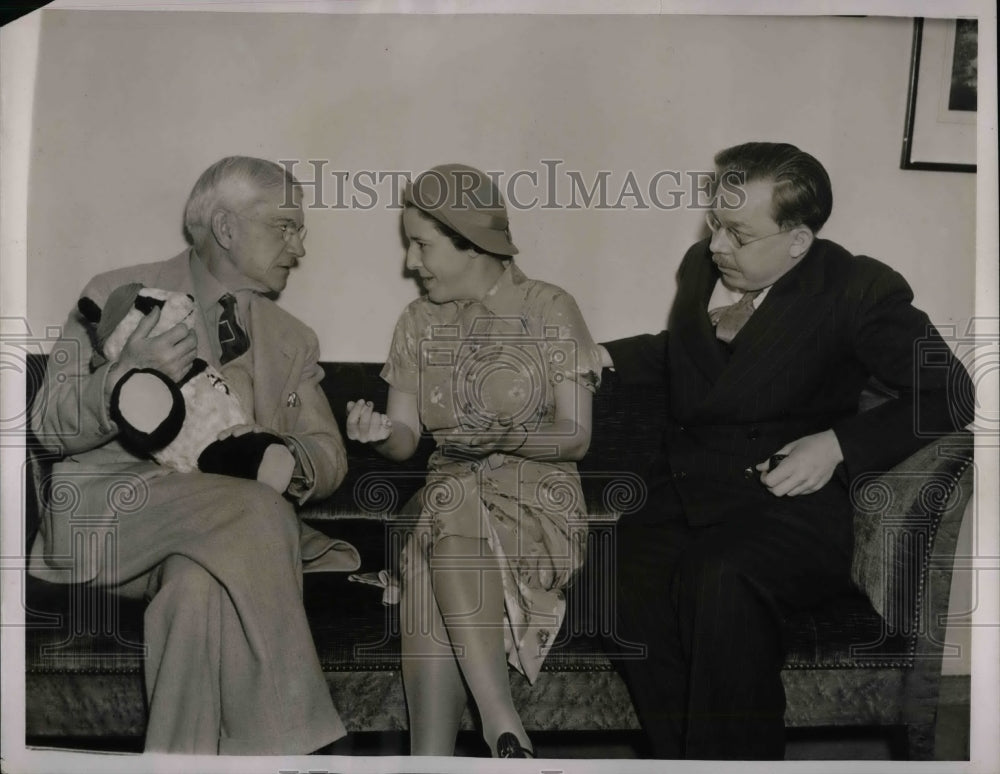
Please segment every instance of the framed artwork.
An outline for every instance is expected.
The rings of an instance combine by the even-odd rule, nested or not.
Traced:
[[[977,44],[978,27],[975,19],[918,19],[914,23],[913,40],[901,165],[902,169],[967,172],[976,172]]]

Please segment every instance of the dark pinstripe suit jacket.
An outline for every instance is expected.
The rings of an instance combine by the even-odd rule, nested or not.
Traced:
[[[689,523],[714,523],[758,509],[810,510],[813,518],[828,519],[830,529],[846,538],[851,531],[848,480],[865,471],[890,468],[939,434],[971,422],[971,380],[923,313],[911,305],[913,293],[901,275],[873,258],[854,256],[833,242],[817,239],[801,263],[777,282],[728,350],[716,338],[705,309],[719,275],[705,240],[690,247],[678,271],[678,288],[666,331],[607,343],[620,379],[634,383],[667,379],[669,402],[661,457],[653,475],[672,477]],[[791,440],[831,428],[835,430],[845,458],[831,482],[815,495],[776,499],[760,483],[754,467]],[[872,376],[898,393],[898,397],[859,415],[859,395]]]

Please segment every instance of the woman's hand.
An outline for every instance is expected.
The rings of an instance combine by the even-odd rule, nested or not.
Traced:
[[[524,446],[530,433],[523,424],[514,425],[512,419],[509,415],[499,414],[493,420],[490,426],[478,432],[466,445],[471,451],[484,454],[497,453],[497,452],[511,454],[516,453]]]
[[[377,443],[387,440],[393,432],[393,424],[388,415],[374,411],[372,402],[361,399],[355,401],[348,401],[346,405],[348,411],[345,428],[348,439],[366,443]]]

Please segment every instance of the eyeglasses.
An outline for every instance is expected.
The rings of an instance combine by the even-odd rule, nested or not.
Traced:
[[[287,220],[279,224],[272,223],[267,221],[248,217],[238,212],[230,211],[239,218],[252,222],[258,223],[280,231],[282,239],[285,243],[289,243],[293,237],[297,236],[300,241],[304,241],[307,231],[306,225],[299,226],[295,221]]]
[[[710,211],[706,215],[706,223],[713,234],[714,235],[723,230],[731,244],[737,250],[754,243],[780,234],[787,233],[785,229],[764,236],[751,239],[746,239],[742,237],[734,230],[730,227],[725,225],[718,219],[714,213]]]

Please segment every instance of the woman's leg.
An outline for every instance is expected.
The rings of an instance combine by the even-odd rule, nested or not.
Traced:
[[[408,538],[403,548],[402,583],[400,606],[402,674],[408,709],[411,755],[454,755],[456,737],[467,702],[467,693],[432,589],[426,557],[429,534],[418,531]]]
[[[504,732],[513,732],[524,747],[530,749],[530,744],[512,700],[503,633],[503,593],[501,572],[496,559],[486,540],[455,536],[445,536],[436,543],[432,559],[431,583],[456,659],[481,716],[484,737],[493,753],[498,736]]]

